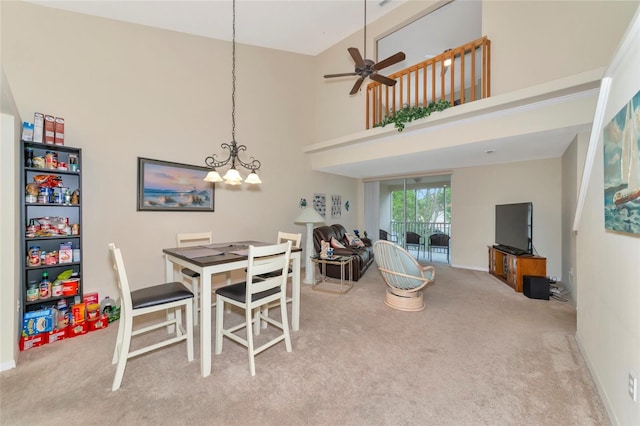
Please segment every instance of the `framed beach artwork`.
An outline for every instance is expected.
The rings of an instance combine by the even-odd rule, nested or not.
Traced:
[[[603,132],[604,158],[604,193],[605,227],[608,230],[640,235],[640,91],[638,91],[604,128]]]
[[[138,157],[138,186],[137,211],[191,211],[214,212],[214,194],[215,188],[214,184],[203,180],[210,169],[203,167]]]

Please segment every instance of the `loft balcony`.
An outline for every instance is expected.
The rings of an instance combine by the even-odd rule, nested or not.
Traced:
[[[590,130],[603,68],[597,68],[496,95],[491,95],[491,42],[485,36],[398,71],[385,75],[398,81],[392,88],[374,81],[367,85],[365,97],[365,126],[359,131],[308,145],[302,150],[309,155],[313,170],[360,179],[428,174],[460,168],[559,157],[578,133]],[[380,123],[405,107],[424,107],[437,100],[447,100],[451,107],[410,123],[400,132],[391,123],[381,128]]]
[[[451,106],[460,105],[489,97],[491,92],[490,77],[490,53],[491,43],[486,36],[450,50],[387,76],[398,82],[392,87],[376,82],[370,83],[366,89],[366,129],[378,126],[385,117],[391,116],[404,107],[424,107],[437,100],[447,100]]]

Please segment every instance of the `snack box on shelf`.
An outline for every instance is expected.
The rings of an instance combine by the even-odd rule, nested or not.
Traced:
[[[63,328],[54,330],[48,333],[48,338],[47,343],[52,343],[58,341],[63,340],[68,337],[67,336],[67,327]]]
[[[90,293],[85,293],[83,296],[83,302],[84,302],[86,306],[88,306],[95,303],[99,303],[99,301],[98,292],[92,292]]]
[[[103,315],[98,318],[94,320],[89,320],[88,323],[88,331],[94,331],[109,327],[108,326],[108,317],[107,315]]]
[[[85,320],[85,322],[79,323],[74,324],[67,327],[67,335],[66,337],[70,338],[86,334],[88,331],[88,324]]]
[[[26,350],[41,346],[47,343],[47,333],[40,333],[35,335],[27,336],[21,336],[19,343],[19,349],[22,351],[26,351]]]
[[[47,333],[53,329],[53,324],[54,322],[52,309],[44,309],[36,311],[28,312],[24,313],[23,326],[23,335],[30,336],[42,333]]]

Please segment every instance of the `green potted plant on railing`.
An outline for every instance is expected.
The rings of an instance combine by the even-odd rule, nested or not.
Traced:
[[[380,123],[373,126],[376,127],[383,127],[393,122],[399,133],[405,128],[406,123],[429,116],[432,112],[441,111],[450,107],[450,102],[446,100],[438,100],[430,103],[425,107],[420,107],[416,106],[410,107],[405,104],[405,106],[394,114],[384,118]]]

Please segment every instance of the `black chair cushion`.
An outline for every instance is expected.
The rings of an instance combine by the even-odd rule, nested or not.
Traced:
[[[228,286],[222,287],[216,290],[216,294],[218,294],[222,296],[242,303],[246,303],[246,282],[240,282]],[[271,289],[270,289],[253,295],[253,301],[258,300],[280,292],[280,287],[276,287]]]
[[[182,274],[183,274],[192,278],[196,278],[200,276],[200,274],[194,271],[187,268],[185,268],[181,270]]]
[[[277,270],[279,271],[274,271],[264,274],[258,275],[258,277],[263,278],[263,279],[275,277],[283,275],[282,274],[282,270]],[[288,271],[288,273],[292,273],[293,272],[291,268],[289,268]]]
[[[171,282],[132,291],[131,294],[133,309],[137,309],[160,305],[163,304],[186,299],[194,297],[193,293],[181,283],[177,282]]]

